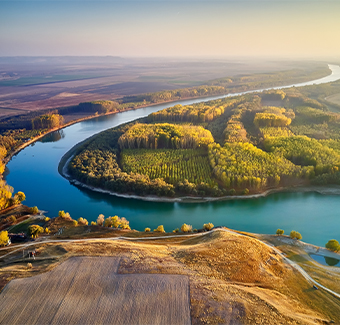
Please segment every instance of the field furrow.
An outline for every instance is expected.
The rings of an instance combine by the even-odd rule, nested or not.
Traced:
[[[188,277],[178,275],[148,274],[118,274],[119,258],[105,257],[72,257],[50,272],[29,278],[12,280],[4,289],[0,296],[0,324],[152,324],[190,324],[189,287]]]

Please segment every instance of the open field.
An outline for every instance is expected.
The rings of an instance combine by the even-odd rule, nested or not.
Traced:
[[[155,275],[141,274],[125,275],[117,274],[119,263],[119,258],[109,257],[72,257],[52,271],[27,279],[18,279],[11,282],[3,291],[1,296],[0,319],[0,324],[122,324],[190,324],[189,289],[187,277],[179,275]],[[21,306],[19,313],[17,307]]]
[[[340,310],[339,299],[321,289],[315,290],[310,283],[273,249],[254,238],[243,236],[227,230],[217,230],[194,237],[181,237],[138,240],[138,236],[133,239],[84,239],[74,242],[44,243],[34,243],[37,253],[36,260],[23,258],[21,250],[0,259],[0,276],[3,281],[16,278],[5,287],[0,296],[2,310],[15,310],[15,313],[0,311],[1,323],[19,323],[21,315],[27,317],[26,323],[34,323],[39,314],[42,322],[67,323],[102,322],[139,323],[190,323],[189,312],[192,324],[327,324],[331,322],[340,323]],[[82,229],[84,234],[91,236],[95,234],[97,228],[87,227],[76,227]],[[149,303],[147,309],[143,303],[136,313],[137,298]],[[28,314],[31,302],[35,306],[37,316]],[[60,298],[59,294],[65,298],[58,310],[55,305]],[[125,231],[112,231],[112,236],[126,235]],[[91,311],[88,315],[80,312],[84,308]],[[32,269],[27,268],[27,262],[34,264]],[[162,314],[152,311],[154,305]],[[107,307],[111,303],[116,304],[112,309]],[[53,306],[45,311],[45,306]],[[179,321],[179,315],[185,315]],[[63,291],[55,291],[60,287]],[[27,291],[31,298],[27,299]],[[174,313],[167,310],[168,306]],[[130,291],[134,296],[132,301]]]
[[[325,98],[328,101],[335,104],[340,105],[340,94],[335,94],[330,96],[329,96]]]
[[[159,59],[128,59],[111,57],[103,58],[82,58],[78,57],[58,58],[0,58],[0,107],[5,107],[27,111],[62,107],[76,105],[82,102],[100,100],[110,100],[123,96],[196,86],[213,79],[244,74],[261,73],[272,71],[288,70],[296,68],[309,70],[315,68],[316,63],[290,62],[240,61],[231,60]]]

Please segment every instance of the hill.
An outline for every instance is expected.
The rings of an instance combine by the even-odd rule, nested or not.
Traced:
[[[37,254],[36,260],[29,260],[33,265],[31,269],[26,269],[28,258],[22,258],[22,250],[1,259],[1,274],[10,278],[23,278],[9,283],[2,292],[1,316],[0,323],[10,322],[14,324],[22,322],[24,315],[30,315],[30,320],[40,322],[48,318],[52,323],[58,320],[66,319],[85,324],[93,322],[102,323],[109,319],[113,324],[122,324],[128,320],[141,320],[140,323],[175,323],[210,324],[321,324],[340,321],[339,299],[321,289],[317,290],[273,248],[259,240],[224,229],[188,236],[176,236],[149,234],[149,238],[132,231],[111,231],[110,238],[93,239],[88,237],[98,235],[96,227],[88,227],[79,240],[34,243]],[[48,301],[56,310],[55,318],[37,301]],[[41,306],[32,317],[30,313],[32,306]],[[124,281],[118,287],[114,284],[118,276]],[[56,304],[64,294],[66,299],[63,305]],[[140,299],[130,295],[140,290]],[[179,323],[177,317],[184,317]],[[131,238],[122,238],[122,234]],[[164,305],[160,310],[159,303]],[[124,297],[121,301],[116,297]],[[69,301],[72,296],[75,300]]]

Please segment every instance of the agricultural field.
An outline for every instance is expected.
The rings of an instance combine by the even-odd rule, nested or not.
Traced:
[[[214,184],[215,182],[212,178],[212,170],[208,159],[207,150],[205,149],[161,149],[157,150],[145,149],[124,149],[121,154],[121,162],[122,170],[128,173],[137,173],[147,175],[152,179],[162,178],[167,182],[174,185],[185,180],[185,179],[194,184],[199,184],[202,182],[209,184]]]
[[[120,259],[115,257],[72,257],[51,271],[28,279],[17,279],[9,283],[1,293],[0,324],[112,324],[191,324],[189,298],[189,284],[187,276],[156,274],[117,274]]]
[[[292,325],[339,323],[339,299],[322,289],[317,290],[272,247],[256,239],[256,234],[240,234],[225,228],[194,235],[168,236],[171,234],[148,233],[94,226],[68,228],[55,242],[35,242],[37,256],[35,260],[23,257],[22,250],[13,250],[11,255],[0,254],[0,279],[7,282],[0,295],[0,324],[7,324],[192,324],[288,324]],[[313,278],[317,271],[317,280],[338,293],[339,272],[333,267],[321,267],[308,256],[307,248],[316,250],[315,246],[298,242],[286,236],[269,235],[265,238],[295,260],[307,260],[310,274]],[[63,237],[69,241],[57,241]],[[72,241],[73,237],[81,240]],[[33,264],[29,268],[27,262]]]

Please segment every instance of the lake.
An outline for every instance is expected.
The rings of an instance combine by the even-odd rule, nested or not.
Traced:
[[[284,229],[286,233],[295,230],[301,233],[304,241],[322,246],[330,239],[340,239],[340,197],[336,195],[323,195],[316,193],[277,193],[263,198],[197,203],[173,203],[151,202],[133,199],[120,198],[76,187],[58,174],[58,165],[61,157],[76,144],[92,135],[107,129],[177,104],[185,105],[224,97],[226,96],[217,96],[208,98],[182,101],[163,104],[96,118],[75,124],[50,134],[21,151],[8,162],[5,179],[17,191],[23,191],[27,198],[24,203],[29,206],[38,206],[39,209],[47,211],[49,217],[57,216],[60,209],[69,212],[75,220],[82,216],[90,221],[96,220],[97,216],[102,213],[106,217],[116,215],[127,218],[132,229],[143,230],[146,226],[155,229],[160,223],[164,225],[166,231],[170,231],[181,226],[184,222],[190,224],[195,228],[201,228],[204,223],[212,222],[215,226],[219,225],[229,227],[233,229],[259,233],[275,233],[277,228]],[[330,76],[295,86],[328,82],[340,79],[340,67],[330,65],[332,72]],[[289,86],[274,88],[285,88]]]

